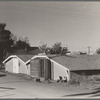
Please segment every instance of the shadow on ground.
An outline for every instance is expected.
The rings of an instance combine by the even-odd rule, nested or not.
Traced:
[[[4,87],[0,87],[0,89],[7,89],[12,90],[16,88]]]
[[[23,82],[27,82],[25,81],[7,81],[9,82],[4,82],[0,83],[0,84],[11,83]]]
[[[71,97],[76,96],[88,96],[89,94],[89,97],[93,97],[100,96],[100,88],[97,88],[93,90],[94,92],[83,93],[73,94],[69,95],[65,95],[62,97],[66,97],[73,96]]]
[[[4,74],[0,74],[0,78],[1,77],[7,76]]]

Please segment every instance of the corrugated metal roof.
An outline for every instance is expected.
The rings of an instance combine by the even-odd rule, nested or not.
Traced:
[[[75,56],[56,56],[52,58],[53,60],[61,64],[71,70],[92,70],[96,69],[94,70],[100,69],[100,55],[77,55]]]

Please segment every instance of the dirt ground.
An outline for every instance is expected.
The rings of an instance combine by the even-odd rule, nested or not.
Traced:
[[[100,82],[96,82],[96,83],[92,85],[90,84],[82,84],[78,86],[74,85],[69,85],[71,86],[66,85],[66,83],[55,83],[41,82],[37,82],[33,80],[25,79],[24,77],[16,75],[3,72],[0,72],[0,98],[99,98],[100,96]]]

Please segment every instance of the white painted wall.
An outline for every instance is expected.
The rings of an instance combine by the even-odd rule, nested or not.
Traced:
[[[52,60],[50,61],[54,64],[51,65],[53,65],[54,73],[52,73],[54,78],[54,80],[58,80],[59,78],[60,75],[64,80],[64,77],[67,77],[68,82],[70,78],[70,73],[68,69],[60,64]]]
[[[7,61],[8,60],[7,62],[2,62],[5,63],[5,71],[7,71],[13,73],[21,73],[25,74],[29,73],[28,70],[28,69],[24,61],[23,61],[19,58],[16,56],[14,56],[10,57],[12,58],[8,57]]]
[[[28,64],[27,67],[27,75],[30,75],[30,64]]]
[[[19,73],[19,69],[18,58],[13,58],[13,67],[12,65],[13,69],[13,73]]]
[[[12,68],[13,64],[13,59],[9,60],[9,61],[5,63],[5,71],[7,71],[13,73],[13,66]]]
[[[27,74],[27,67],[20,59],[18,63],[19,65],[19,73],[26,74]]]

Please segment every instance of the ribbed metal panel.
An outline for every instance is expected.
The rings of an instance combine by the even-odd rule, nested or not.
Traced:
[[[39,59],[33,59],[35,60],[31,60],[30,65],[30,75],[34,77],[39,77],[39,68],[40,66]]]

